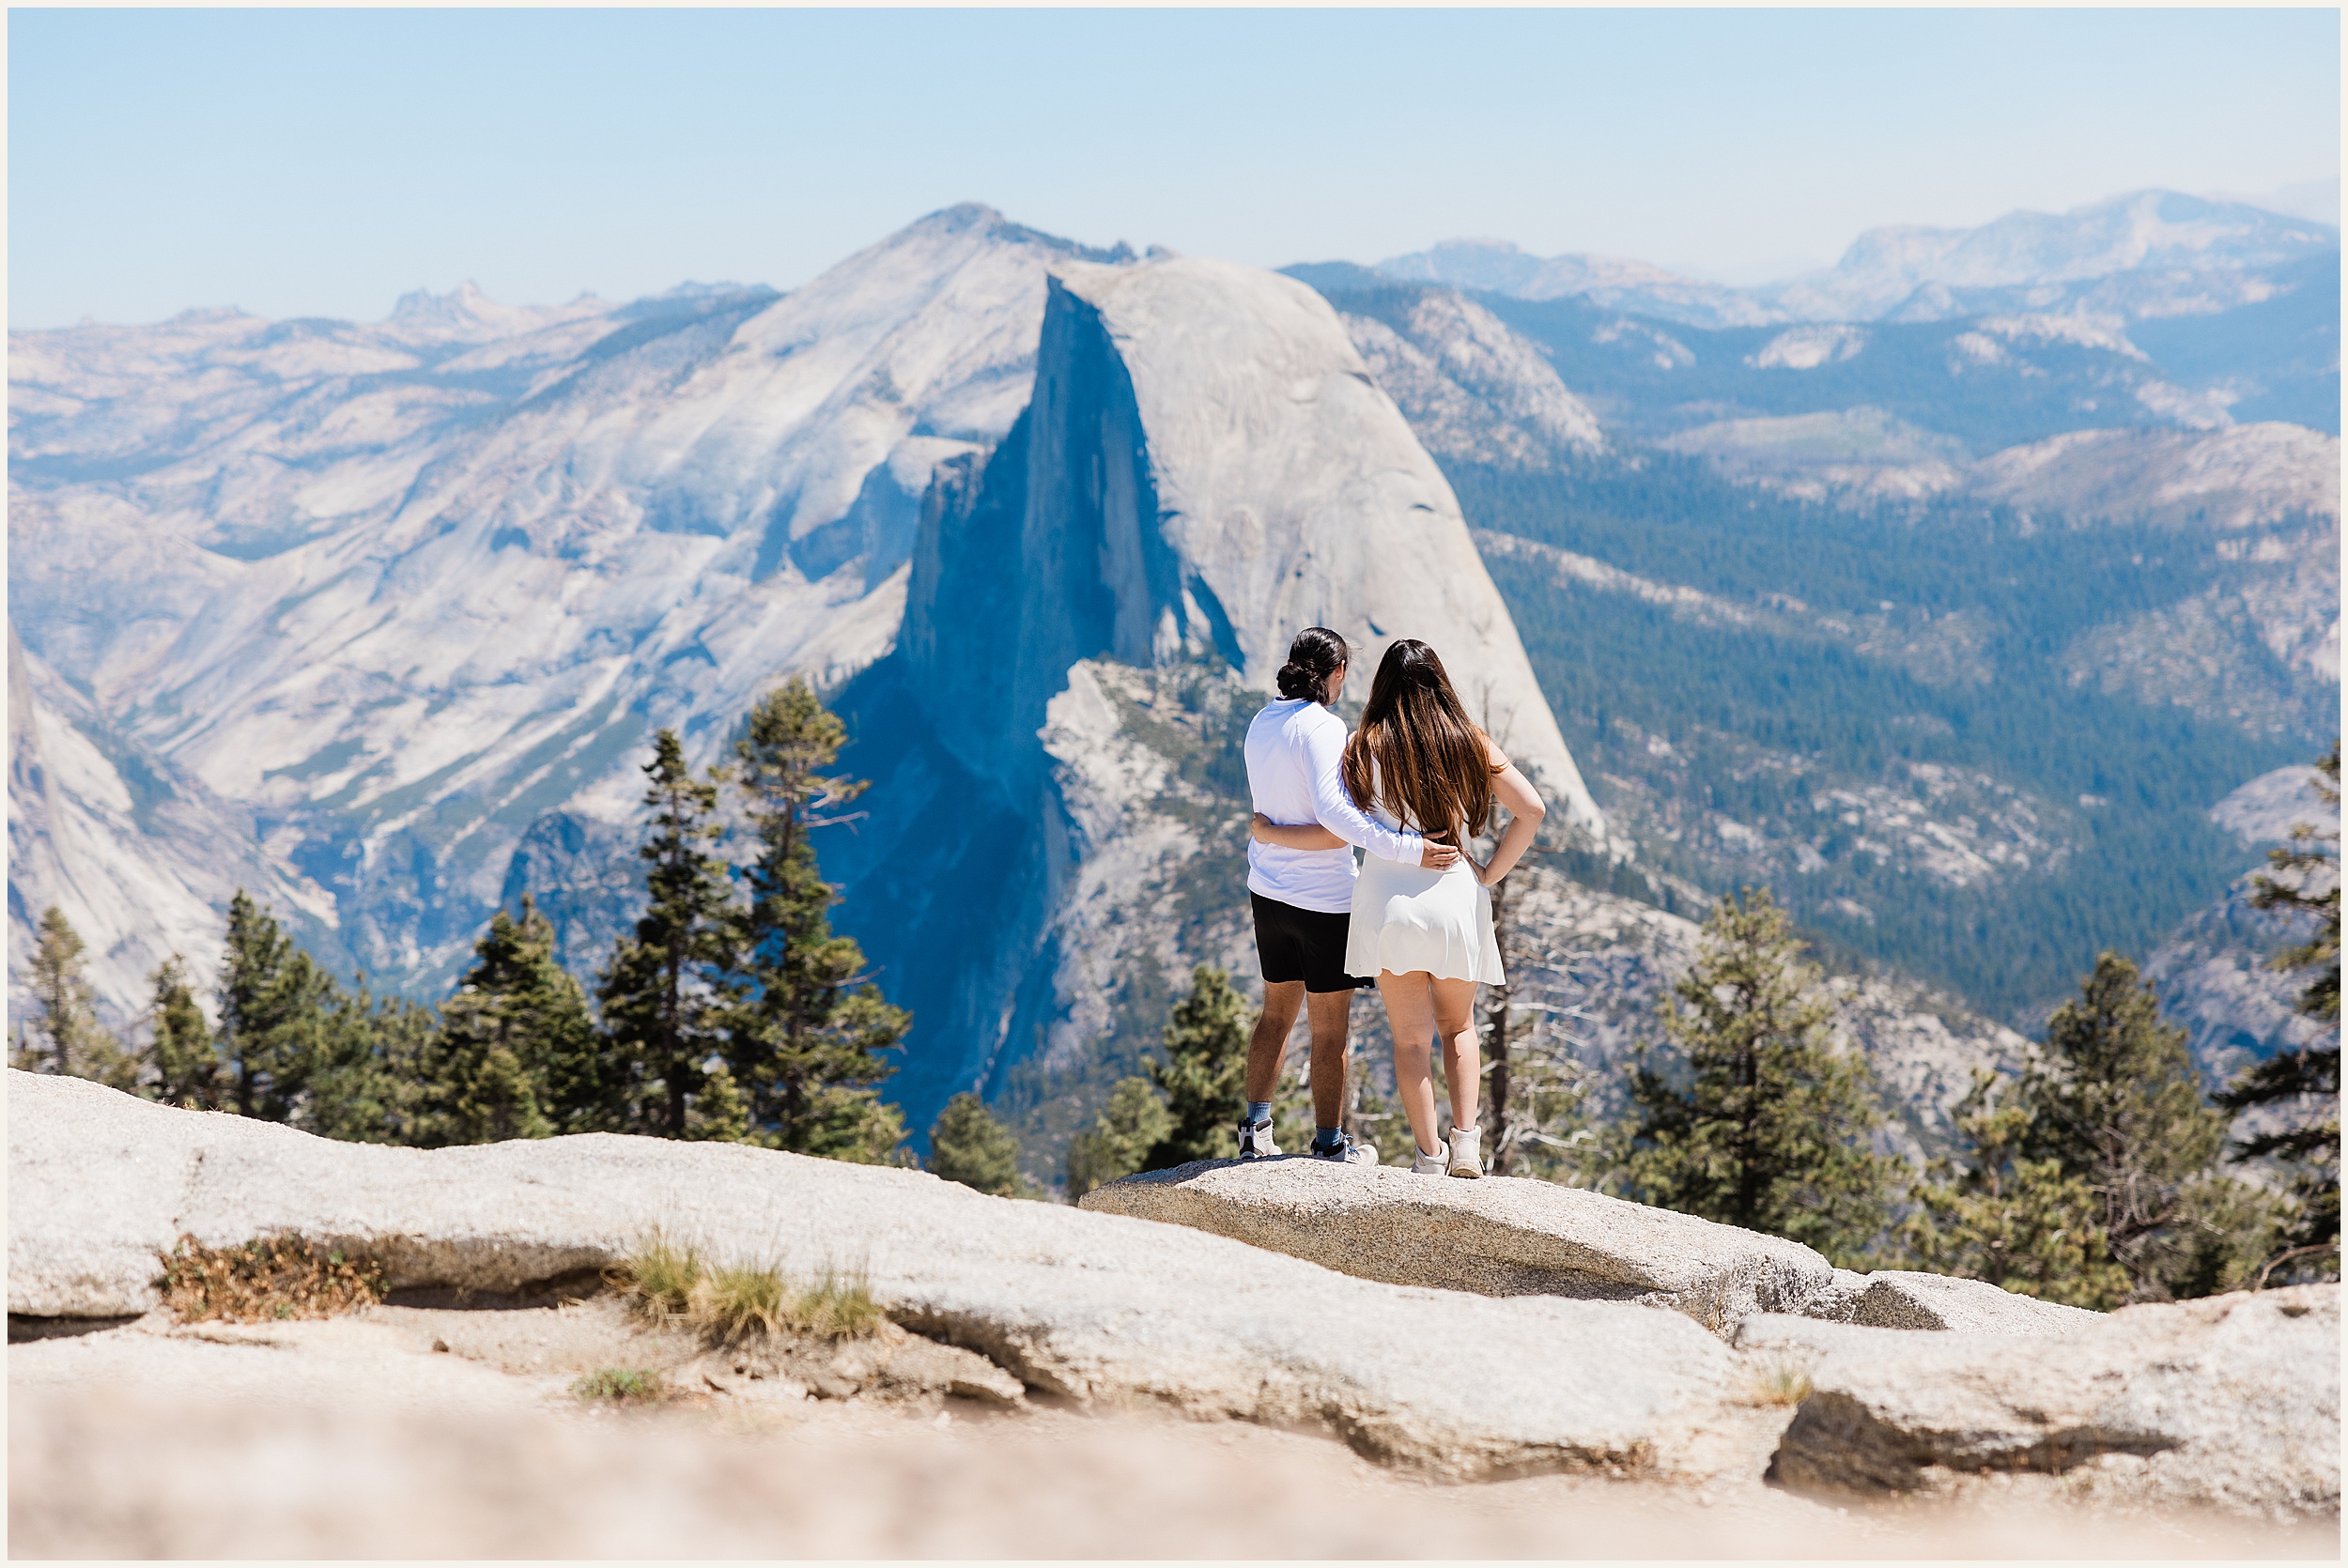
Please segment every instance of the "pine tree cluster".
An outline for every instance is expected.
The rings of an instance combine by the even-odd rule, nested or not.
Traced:
[[[695,776],[672,730],[657,734],[647,774],[646,911],[603,965],[594,1001],[557,960],[554,928],[525,896],[517,912],[496,912],[455,992],[434,1010],[342,985],[305,953],[271,915],[240,890],[231,902],[212,1027],[178,956],[155,972],[146,1049],[129,1053],[100,1027],[89,999],[82,944],[59,911],[46,913],[32,970],[37,1010],[12,1056],[16,1066],[96,1079],[177,1105],[234,1112],[342,1139],[434,1146],[602,1130],[736,1141],[848,1160],[889,1160],[904,1141],[901,1115],[880,1096],[911,1018],[884,1000],[856,943],[828,928],[837,889],[821,879],[813,839],[865,786],[827,773],[847,735],[805,683],[795,679],[763,696],[749,715],[733,764]],[[744,865],[727,859],[723,791],[735,790],[749,852]]]

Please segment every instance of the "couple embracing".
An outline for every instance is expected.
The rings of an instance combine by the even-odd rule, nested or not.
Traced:
[[[1489,894],[1531,842],[1544,808],[1527,779],[1467,715],[1435,651],[1417,639],[1398,639],[1383,655],[1355,734],[1331,710],[1345,684],[1351,651],[1341,635],[1318,625],[1299,633],[1276,679],[1282,698],[1259,713],[1246,734],[1245,758],[1254,806],[1248,880],[1266,1000],[1251,1043],[1239,1150],[1243,1159],[1274,1156],[1270,1107],[1288,1038],[1301,1006],[1308,1016],[1316,1158],[1375,1165],[1378,1151],[1347,1136],[1341,1121],[1352,992],[1374,982],[1388,1011],[1398,1089],[1415,1141],[1414,1173],[1476,1178],[1483,1174],[1477,1107],[1480,1065],[1473,1018],[1476,985],[1504,983]],[[1513,817],[1484,865],[1463,853],[1497,800]],[[1439,1140],[1429,1053],[1440,1037],[1454,1123],[1447,1140]],[[1357,872],[1352,846],[1367,852]]]

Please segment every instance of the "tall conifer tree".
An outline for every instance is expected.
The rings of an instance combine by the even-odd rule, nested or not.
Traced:
[[[1167,1135],[1171,1123],[1166,1105],[1150,1078],[1135,1076],[1119,1081],[1090,1130],[1077,1132],[1071,1142],[1066,1163],[1067,1196],[1072,1202],[1098,1187],[1143,1170],[1149,1154]]]
[[[647,866],[648,904],[632,935],[618,942],[598,990],[602,1017],[618,1064],[626,1075],[638,1127],[672,1137],[713,1136],[710,1128],[739,1123],[738,1106],[690,1122],[687,1105],[705,1086],[703,1066],[722,1042],[723,976],[735,930],[729,867],[709,850],[724,831],[717,816],[718,774],[695,778],[674,730],[663,728],[656,737],[654,757],[642,769],[650,781],[643,801],[652,812],[651,829],[639,853]],[[739,1099],[729,1083],[718,1097]]]
[[[2297,999],[2297,1011],[2326,1027],[2312,1042],[2253,1064],[2216,1099],[2229,1114],[2264,1106],[2294,1106],[2300,1113],[2290,1121],[2240,1140],[2228,1152],[2232,1161],[2274,1160],[2289,1170],[2294,1213],[2284,1226],[2275,1262],[2289,1265],[2288,1278],[2337,1277],[2340,1271],[2340,910],[2339,832],[2294,822],[2289,845],[2270,851],[2271,871],[2254,879],[2253,905],[2298,916],[2313,926],[2306,941],[2287,945],[2269,961],[2279,971],[2307,973],[2310,977]],[[2336,812],[2340,805],[2340,746],[2337,739],[2309,781],[2319,797]]]
[[[554,960],[552,928],[525,896],[517,921],[500,909],[476,945],[476,962],[441,1010],[441,1029],[434,1066],[428,1136],[433,1143],[465,1144],[546,1136],[556,1132],[595,1130],[608,1099],[598,1045],[579,986]]]
[[[135,1062],[99,1022],[87,976],[85,944],[61,910],[52,905],[41,915],[28,976],[36,1010],[13,1053],[13,1065],[23,1069],[91,1079],[126,1091],[134,1084]]]
[[[231,1108],[243,1115],[282,1122],[293,1117],[319,1051],[333,981],[284,931],[273,915],[239,889],[231,901],[225,950],[218,991],[219,1045],[230,1076]]]
[[[2070,1305],[2105,1311],[2127,1298],[2128,1274],[2112,1261],[2097,1194],[2083,1176],[2066,1171],[2058,1158],[2031,1159],[2019,1152],[2031,1127],[2031,1115],[2008,1080],[1980,1071],[1957,1112],[1956,1127],[1963,1147],[1963,1162],[1939,1161],[1914,1191],[1915,1207],[1901,1227],[1900,1238],[1910,1262],[1925,1270],[1987,1282],[2008,1290]]]
[[[334,987],[323,1019],[302,1106],[294,1118],[295,1124],[318,1135],[347,1141],[404,1144],[418,1141],[439,1029],[431,1010],[398,998],[375,998],[363,975],[352,992]]]
[[[749,901],[740,918],[736,967],[740,996],[729,1010],[725,1054],[733,1078],[746,1099],[754,1135],[781,1148],[836,1158],[876,1161],[888,1156],[904,1136],[900,1114],[879,1099],[879,1086],[894,1069],[883,1053],[898,1047],[911,1023],[909,1014],[888,1004],[868,976],[859,945],[830,930],[827,915],[839,893],[821,878],[812,831],[848,820],[837,809],[864,792],[865,782],[827,774],[847,736],[840,719],[826,710],[805,681],[795,677],[758,699],[738,746],[738,776],[759,853],[748,874]]]
[[[183,960],[175,952],[161,964],[150,978],[153,989],[150,1008],[153,1035],[150,1052],[154,1072],[153,1096],[163,1103],[190,1109],[215,1110],[223,1107],[223,1067],[211,1032],[189,982]]]
[[[2211,1271],[2201,1255],[2217,1237],[2204,1233],[2203,1214],[2222,1194],[2209,1190],[2207,1177],[2223,1138],[2224,1118],[2204,1102],[2182,1029],[2160,1021],[2156,994],[2124,956],[2106,951],[2081,984],[2081,994],[2059,1007],[2049,1019],[2045,1053],[2021,1075],[2016,1098],[2028,1119],[2014,1145],[2021,1159],[2054,1161],[2064,1175],[2085,1182],[2111,1261],[2127,1273],[2129,1299],[2162,1299],[2178,1293],[2189,1274]]]
[[[1834,1008],[1784,914],[1766,888],[1720,900],[1705,928],[1699,958],[1659,1009],[1664,1034],[1684,1061],[1685,1075],[1656,1069],[1644,1044],[1630,1090],[1641,1115],[1623,1166],[1629,1183],[1646,1202],[1805,1242],[1843,1264],[1864,1258],[1886,1221],[1893,1164],[1870,1146],[1880,1119],[1864,1058],[1835,1050],[1830,1034]]]
[[[1243,1099],[1250,1028],[1244,999],[1231,987],[1228,971],[1204,964],[1195,967],[1191,992],[1173,1006],[1164,1032],[1164,1057],[1149,1065],[1150,1081],[1165,1095],[1168,1129],[1144,1155],[1144,1169],[1159,1169],[1197,1160],[1236,1157],[1230,1107]]]
[[[931,1170],[938,1176],[996,1196],[1017,1197],[1027,1190],[1018,1168],[1019,1144],[1010,1130],[988,1110],[976,1093],[963,1093],[951,1098],[931,1130]]]

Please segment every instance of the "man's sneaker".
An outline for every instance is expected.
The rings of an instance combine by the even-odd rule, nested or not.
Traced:
[[[1446,1174],[1448,1161],[1445,1154],[1429,1154],[1416,1152],[1414,1146],[1413,1174],[1442,1176]]]
[[[1378,1162],[1375,1145],[1358,1143],[1347,1135],[1341,1135],[1339,1143],[1333,1149],[1323,1150],[1316,1145],[1309,1147],[1308,1151],[1314,1158],[1349,1164],[1375,1166]]]
[[[1280,1153],[1274,1140],[1272,1123],[1267,1120],[1257,1123],[1242,1122],[1239,1126],[1239,1158],[1245,1160],[1274,1158]]]
[[[1480,1178],[1484,1173],[1480,1154],[1480,1127],[1455,1127],[1449,1134],[1447,1174],[1452,1176],[1473,1179]]]

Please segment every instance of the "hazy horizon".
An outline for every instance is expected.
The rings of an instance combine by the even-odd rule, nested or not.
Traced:
[[[1968,228],[2017,209],[2062,211],[2149,186],[2289,207],[2291,188],[2326,185],[2337,223],[2340,20],[2336,11],[16,11],[9,18],[10,325],[155,321],[199,307],[374,321],[412,289],[444,293],[467,279],[508,303],[632,299],[696,280],[795,286],[930,210],[975,199],[1031,226],[1097,245],[1121,240],[1270,266],[1340,258],[1367,264],[1462,236],[1498,236],[1532,254],[1597,253],[1746,286],[1830,265],[1861,231],[1891,224]]]

